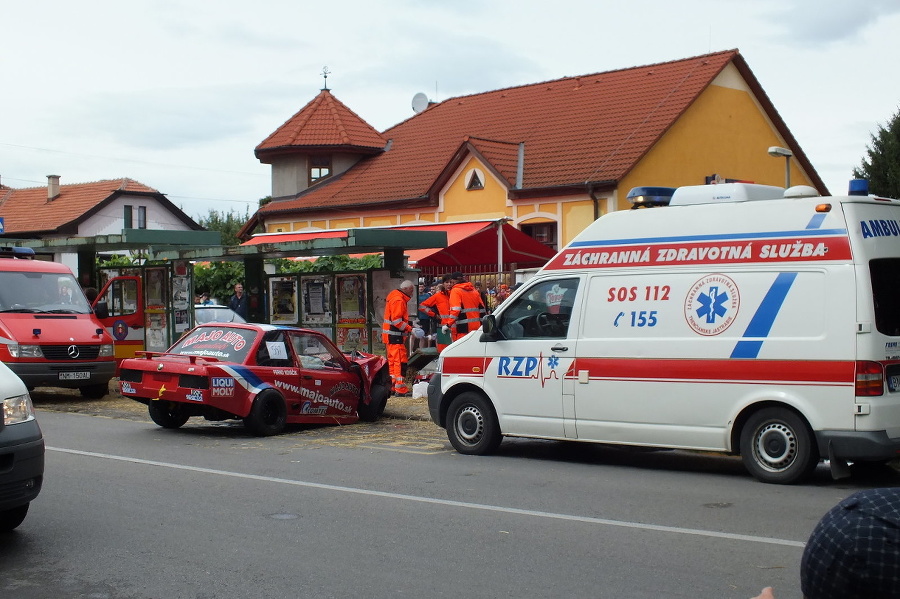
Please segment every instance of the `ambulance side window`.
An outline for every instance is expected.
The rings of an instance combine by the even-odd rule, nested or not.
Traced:
[[[894,258],[872,259],[869,264],[870,269],[876,328],[880,333],[891,336],[900,336],[900,259]]]
[[[504,337],[510,339],[562,338],[567,337],[575,298],[579,282],[577,278],[544,280],[532,287],[524,294],[512,301],[501,314],[497,324]]]

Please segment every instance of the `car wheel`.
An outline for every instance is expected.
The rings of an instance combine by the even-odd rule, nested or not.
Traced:
[[[11,531],[20,525],[24,520],[28,511],[29,503],[21,506],[0,512],[0,532]]]
[[[249,414],[243,420],[245,427],[256,436],[270,436],[278,434],[285,428],[287,415],[286,405],[281,395],[273,391],[264,391],[255,398]]]
[[[154,423],[161,427],[169,429],[175,429],[179,428],[185,424],[189,418],[189,416],[182,406],[176,403],[158,400],[149,402],[148,408],[149,414]]]
[[[109,392],[108,383],[98,384],[85,386],[78,389],[83,397],[89,399],[100,399],[106,396]]]
[[[385,368],[376,377],[370,388],[370,402],[367,404],[360,404],[357,409],[360,420],[367,422],[373,422],[379,419],[383,413],[386,406],[387,400],[390,395],[390,379]]]
[[[485,455],[494,452],[499,445],[502,439],[498,421],[492,406],[481,394],[473,392],[464,392],[453,400],[449,407],[447,422],[447,432],[451,445],[460,453],[470,455]]]
[[[767,408],[758,411],[749,418],[741,431],[741,456],[746,469],[761,482],[780,484],[791,484],[807,478],[817,466],[819,459],[817,448],[812,444],[812,435],[808,426],[802,418],[793,412],[783,408]]]

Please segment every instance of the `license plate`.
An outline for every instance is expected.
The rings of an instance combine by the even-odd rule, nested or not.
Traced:
[[[90,378],[90,372],[77,371],[75,372],[59,372],[59,380],[86,380]]]

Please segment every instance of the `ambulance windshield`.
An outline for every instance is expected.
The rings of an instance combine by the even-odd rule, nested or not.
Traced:
[[[876,328],[880,333],[891,336],[900,336],[900,258],[884,258],[870,260],[870,270],[873,295]]]

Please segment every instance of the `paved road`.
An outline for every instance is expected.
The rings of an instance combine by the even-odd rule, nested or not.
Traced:
[[[834,483],[822,467],[811,485],[790,487],[764,485],[747,476],[737,459],[680,452],[643,453],[571,444],[520,440],[504,442],[497,457],[465,457],[451,451],[442,430],[427,422],[399,417],[368,425],[299,428],[279,437],[261,439],[248,436],[239,425],[198,421],[174,432],[157,428],[140,412],[111,418],[52,411],[45,401],[38,414],[48,445],[46,486],[18,532],[0,538],[0,596],[27,599],[34,597],[144,598],[149,597],[636,597],[752,597],[763,585],[774,584],[780,599],[799,597],[797,571],[802,545],[819,516],[841,498],[861,487],[900,484],[895,474]]]

